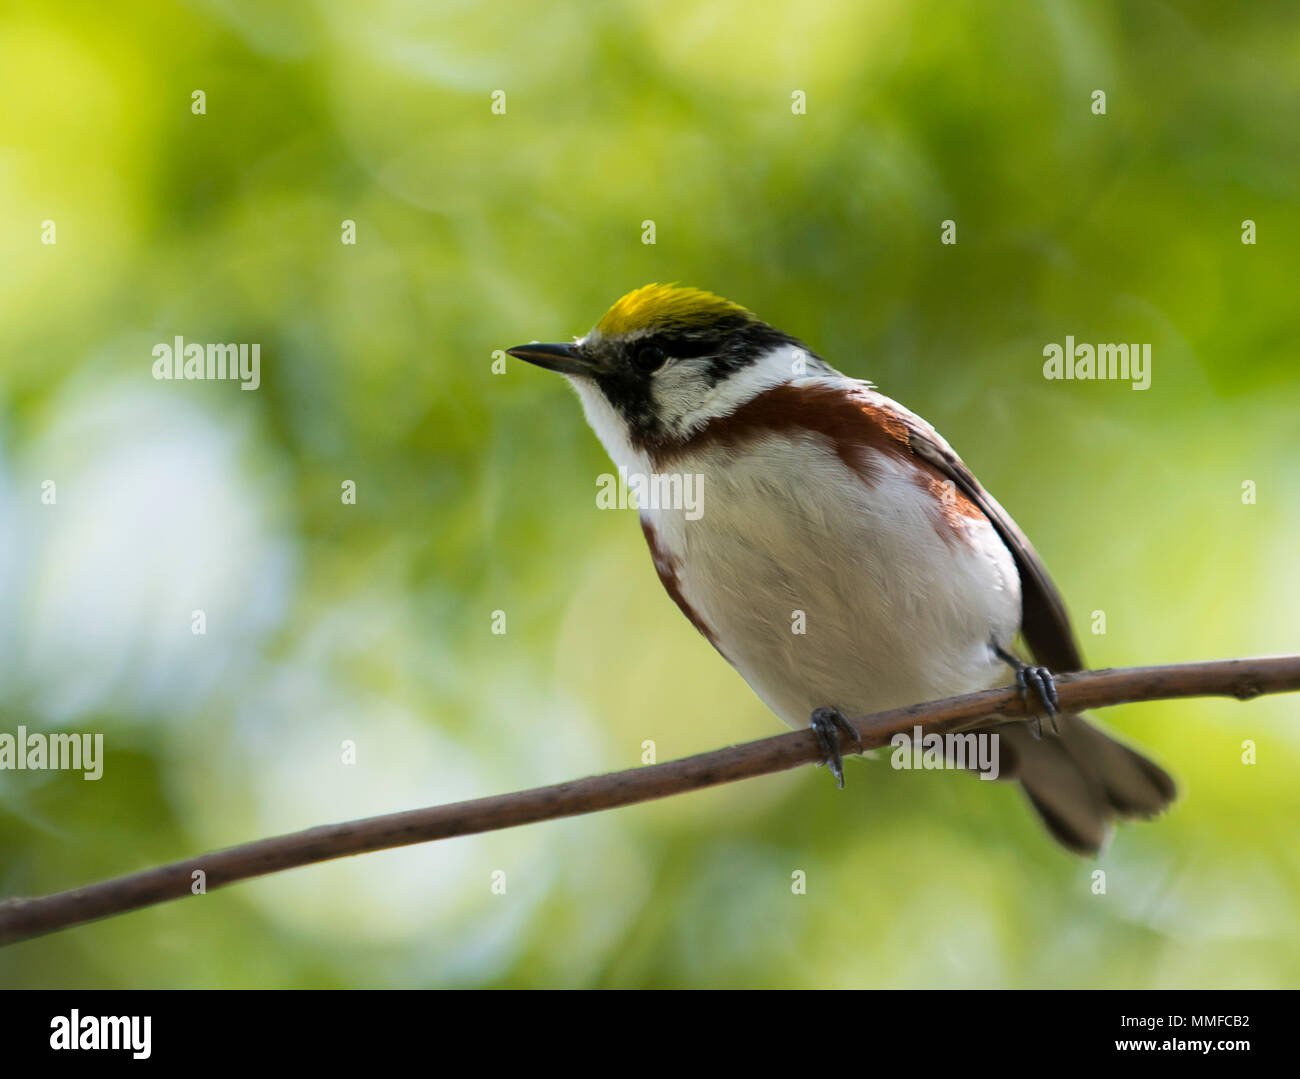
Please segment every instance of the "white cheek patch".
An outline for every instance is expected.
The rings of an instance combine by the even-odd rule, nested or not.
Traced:
[[[677,436],[683,433],[683,418],[692,414],[704,406],[714,389],[709,386],[698,361],[686,360],[671,363],[653,377],[651,389],[654,410],[667,431]]]
[[[781,345],[767,351],[750,364],[732,373],[714,385],[709,386],[700,362],[684,361],[671,365],[655,376],[652,393],[657,412],[666,429],[677,438],[686,437],[712,420],[729,415],[761,393],[793,379],[807,375],[811,369],[828,372],[826,366],[795,345]]]

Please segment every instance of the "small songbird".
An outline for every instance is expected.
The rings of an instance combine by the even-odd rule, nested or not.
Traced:
[[[1175,783],[1163,769],[1075,714],[1056,715],[1052,673],[1084,667],[1061,597],[1028,539],[932,426],[864,381],[844,376],[796,339],[762,321],[739,305],[698,289],[652,283],[620,298],[588,334],[570,343],[523,345],[508,354],[567,376],[583,403],[587,419],[616,465],[637,477],[700,477],[698,512],[641,502],[641,522],[659,578],[678,607],[774,712],[793,727],[812,725],[829,766],[842,786],[840,734],[857,738],[845,717],[991,688],[1012,668],[1022,690],[1037,693],[1051,717],[1050,731],[1033,721],[1001,722],[980,733],[997,733],[1001,778],[1017,778],[1053,837],[1073,852],[1098,853],[1115,818],[1153,816],[1174,799]],[[1018,633],[1039,667],[1026,665],[1012,651]],[[794,632],[794,612],[802,612],[802,632]]]

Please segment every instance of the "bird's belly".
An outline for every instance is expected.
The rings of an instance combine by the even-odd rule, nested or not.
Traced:
[[[829,706],[856,715],[987,687],[1006,675],[1004,666],[991,654],[990,641],[1008,646],[1020,626],[1020,581],[1011,555],[985,517],[948,516],[908,463],[881,455],[870,462],[874,483],[869,485],[814,436],[788,438],[771,436],[735,455],[720,452],[680,462],[680,470],[703,476],[698,520],[670,510],[642,511],[656,534],[661,561],[671,562],[680,601],[761,698],[790,725],[805,726],[812,709]]]

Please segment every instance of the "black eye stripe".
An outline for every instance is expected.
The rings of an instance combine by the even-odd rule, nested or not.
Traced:
[[[690,359],[711,354],[717,351],[721,343],[716,340],[696,338],[682,338],[669,344],[664,348],[669,356],[680,359]]]
[[[718,350],[720,343],[716,338],[693,336],[657,334],[652,337],[644,339],[636,344],[636,351],[649,348],[659,348],[666,357],[676,359],[690,359],[712,354]]]

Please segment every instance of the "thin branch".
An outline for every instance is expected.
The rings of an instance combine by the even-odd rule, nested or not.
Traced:
[[[247,879],[347,856],[595,812],[789,769],[821,758],[812,732],[801,730],[669,762],[508,794],[339,823],[257,841],[48,896],[0,902],[0,946],[189,895],[200,872],[207,891]],[[1124,703],[1199,696],[1229,696],[1244,700],[1263,694],[1300,690],[1300,655],[1109,670],[1057,676],[1061,710],[1075,711]],[[928,733],[942,733],[980,725],[991,718],[1023,718],[1039,711],[1021,701],[1015,689],[997,689],[873,714],[853,721],[866,749],[888,745],[893,735],[920,726]]]

